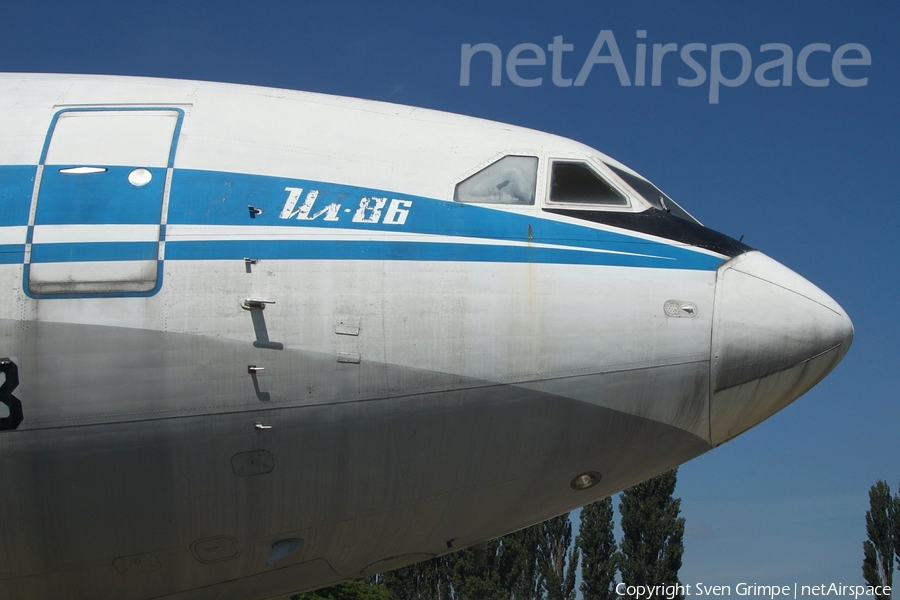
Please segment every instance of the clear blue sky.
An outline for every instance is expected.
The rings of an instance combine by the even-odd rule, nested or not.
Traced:
[[[859,583],[868,486],[884,477],[895,491],[900,480],[900,404],[897,392],[900,286],[898,282],[900,175],[900,50],[900,4],[892,1],[655,1],[368,3],[286,1],[26,2],[3,1],[0,24],[0,71],[105,73],[214,80],[324,92],[418,105],[510,122],[575,138],[601,150],[642,172],[709,226],[747,241],[812,280],[844,306],[857,327],[853,348],[833,374],[786,410],[734,441],[682,467],[678,488],[688,525],[682,580],[723,583]],[[718,104],[710,104],[710,77],[698,88],[677,85],[696,76],[676,52],[664,56],[660,86],[652,86],[649,55],[645,86],[622,86],[611,64],[597,64],[583,86],[554,86],[549,45],[557,35],[574,48],[564,54],[560,76],[575,79],[601,30],[612,30],[633,83],[637,43],[656,44],[707,44],[708,51],[692,55],[709,74],[713,44],[740,44],[748,49],[753,68],[782,54],[760,52],[762,44],[784,43],[793,49],[793,86],[761,87],[752,74],[743,86],[721,87]],[[544,77],[540,87],[514,86],[504,70],[501,86],[491,87],[486,54],[473,61],[471,86],[459,86],[462,44],[494,43],[505,57],[516,44],[533,43],[545,49],[547,65],[518,67],[520,77]],[[839,46],[862,43],[871,54],[871,66],[846,66],[842,72],[852,79],[869,78],[865,87],[844,87],[834,79],[831,61]],[[810,78],[831,80],[825,88],[802,83],[795,65],[802,48],[815,43],[830,45],[830,52],[813,52],[806,61]],[[741,70],[738,53],[723,52],[721,73],[733,79]]]

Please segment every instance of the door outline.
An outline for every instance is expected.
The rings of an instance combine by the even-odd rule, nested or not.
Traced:
[[[29,298],[40,299],[104,298],[117,297],[148,297],[157,294],[161,288],[163,281],[165,249],[165,232],[175,157],[185,114],[185,110],[177,106],[163,105],[144,105],[140,106],[115,106],[73,107],[60,109],[52,117],[43,145],[35,177],[29,214],[24,257],[23,282],[23,291]],[[79,292],[36,292],[30,289],[29,283],[37,205],[47,156],[52,138],[61,116],[67,113],[108,112],[112,113],[135,112],[167,112],[176,113],[176,120],[166,163],[158,227],[157,246],[156,284],[152,289],[143,291]]]

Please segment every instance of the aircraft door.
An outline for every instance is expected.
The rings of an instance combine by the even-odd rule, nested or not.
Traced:
[[[152,295],[161,283],[162,246],[169,183],[183,111],[172,108],[64,109],[56,114],[42,153],[38,191],[31,214],[29,234],[30,250],[26,248],[25,290],[34,297],[72,297]]]

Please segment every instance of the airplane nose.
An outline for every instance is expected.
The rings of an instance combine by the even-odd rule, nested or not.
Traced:
[[[711,442],[715,447],[743,432],[785,407],[814,386],[840,362],[852,342],[853,326],[848,316],[835,301],[809,281],[760,252],[752,251],[734,258],[719,269],[716,295],[711,370],[712,398],[710,406]]]

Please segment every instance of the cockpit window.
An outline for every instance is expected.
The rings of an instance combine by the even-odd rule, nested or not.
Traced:
[[[653,206],[685,220],[699,224],[697,220],[649,181],[640,177],[634,175],[614,166],[607,164],[612,170],[632,188]]]
[[[585,163],[577,162],[553,162],[550,195],[550,202],[566,203],[621,206],[628,206],[628,200],[597,174]]]
[[[500,204],[533,205],[535,200],[535,191],[538,161],[537,157],[509,155],[502,158],[461,182],[455,188],[454,201],[469,203],[489,203]]]

